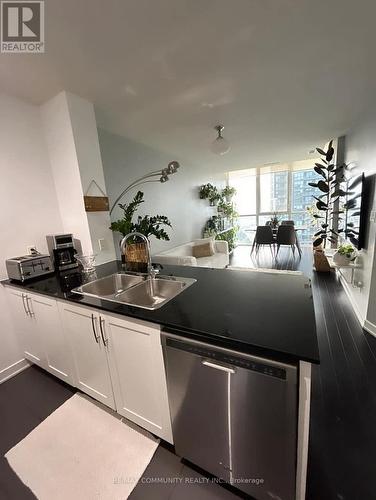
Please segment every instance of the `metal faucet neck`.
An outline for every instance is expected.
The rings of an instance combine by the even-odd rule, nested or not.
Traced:
[[[155,272],[152,265],[150,243],[147,237],[143,234],[139,232],[132,232],[128,234],[121,240],[120,246],[122,255],[124,254],[124,250],[126,246],[128,239],[135,237],[141,238],[145,243],[146,244],[147,252],[147,270],[148,274],[152,277],[154,276]]]

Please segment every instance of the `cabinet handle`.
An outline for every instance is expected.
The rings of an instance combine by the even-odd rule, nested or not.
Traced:
[[[218,365],[209,361],[202,361],[202,364],[208,367],[209,367],[222,371],[232,374],[236,373],[235,372],[235,370],[231,368],[226,367],[221,365]]]
[[[103,322],[104,324],[104,319],[100,316],[99,315],[99,320],[100,330],[102,338],[103,343],[105,347],[107,346],[108,342],[108,338],[105,338],[104,333],[104,329],[102,325]]]
[[[29,298],[26,294],[26,303],[28,311],[29,311],[30,317],[34,316],[35,314],[31,309],[29,304],[29,300],[31,302],[30,296]]]
[[[99,343],[99,336],[97,336],[95,328],[95,321],[94,314],[91,314],[92,327],[94,336],[96,343]]]
[[[25,296],[26,295],[22,294],[22,298],[24,310],[27,316],[28,314],[29,316],[29,311],[27,309],[25,302]]]

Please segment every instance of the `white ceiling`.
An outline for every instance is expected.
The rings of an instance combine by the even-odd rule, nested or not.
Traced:
[[[38,105],[64,89],[86,98],[95,104],[99,126],[166,152],[186,162],[203,166],[217,164],[219,169],[243,168],[253,164],[304,158],[310,149],[332,137],[346,132],[375,97],[376,2],[372,0],[63,0],[46,0],[46,53],[42,55],[0,55],[0,90]],[[231,152],[221,158],[210,153],[209,146],[216,134],[211,128],[217,123],[225,124],[225,135],[232,145]]]

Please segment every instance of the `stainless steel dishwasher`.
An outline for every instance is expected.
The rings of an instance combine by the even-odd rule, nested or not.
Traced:
[[[297,433],[297,367],[195,341],[164,332],[162,338],[166,366],[169,400],[176,453],[212,474],[260,500],[294,500],[295,495]]]

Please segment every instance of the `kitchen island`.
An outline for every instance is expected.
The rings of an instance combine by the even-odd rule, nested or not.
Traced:
[[[305,276],[247,272],[236,270],[164,266],[160,274],[193,278],[198,281],[160,308],[153,311],[70,293],[71,286],[79,286],[87,277],[73,273],[64,278],[54,275],[22,284],[8,281],[2,283],[9,287],[11,308],[18,318],[22,313],[27,316],[19,324],[22,339],[28,338],[24,356],[145,428],[174,444],[175,435],[173,431],[177,412],[172,413],[173,425],[171,429],[170,409],[174,406],[171,383],[167,394],[166,372],[167,368],[161,345],[161,334],[172,337],[172,342],[186,339],[207,368],[218,368],[226,374],[230,388],[231,374],[242,373],[246,361],[248,370],[259,373],[259,380],[274,380],[270,386],[261,385],[256,398],[261,417],[265,403],[278,385],[273,413],[270,428],[263,426],[259,431],[265,436],[264,451],[260,450],[260,456],[265,455],[269,473],[281,469],[276,458],[270,463],[271,451],[294,467],[294,496],[286,493],[283,498],[304,499],[307,460],[310,396],[310,364],[319,362],[313,302],[309,280]],[[293,453],[286,454],[287,449],[281,442],[278,450],[278,422],[291,419],[289,443],[293,443]],[[97,279],[122,270],[121,262],[112,262],[98,267],[89,279]],[[287,396],[284,382],[290,382],[288,391],[290,400],[296,399],[296,408],[290,407],[283,410]],[[263,499],[265,491],[259,488],[249,490],[240,483],[239,488],[252,493],[257,498]],[[73,361],[61,355],[65,340],[72,354]],[[206,351],[197,351],[197,343],[214,348]],[[30,344],[29,328],[34,328],[34,343]],[[252,405],[242,405],[240,400],[237,407],[247,406],[251,421]],[[51,341],[52,336],[61,330],[59,340]],[[222,361],[217,362],[214,358],[221,349]],[[272,436],[275,449],[271,450],[268,437]],[[231,483],[231,464],[222,466],[229,471]],[[227,474],[213,472],[227,480]],[[275,495],[279,489],[268,488]],[[227,369],[230,360],[235,368]],[[241,420],[246,428],[248,419]],[[53,315],[54,303],[58,314]],[[252,392],[250,385],[245,397]],[[195,412],[195,405],[188,411]],[[41,341],[37,349],[35,341]],[[275,413],[280,406],[281,412]]]
[[[310,281],[307,277],[285,274],[252,273],[236,270],[164,265],[160,274],[195,278],[197,282],[160,309],[153,311],[77,295],[69,292],[69,282],[55,275],[22,283],[10,281],[2,281],[3,285],[14,285],[29,291],[93,307],[109,312],[124,315],[159,324],[165,327],[181,331],[183,335],[188,335],[201,340],[213,341],[223,346],[287,361],[298,361],[302,360],[312,363],[319,363],[319,356],[313,302]],[[93,280],[124,270],[120,261],[115,261],[97,267],[95,273],[91,274],[88,279]],[[71,279],[71,287],[77,286],[81,283]]]

